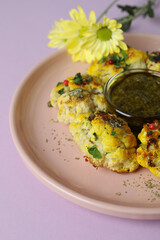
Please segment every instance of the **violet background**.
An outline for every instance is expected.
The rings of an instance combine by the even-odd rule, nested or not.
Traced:
[[[62,18],[66,19],[69,18],[69,11],[80,5],[88,15],[91,10],[95,10],[97,17],[111,1],[103,0],[96,1],[92,0],[65,0],[30,0],[26,1],[22,0],[2,0],[0,8],[0,30],[1,34],[0,41],[0,70],[1,92],[0,97],[1,107],[0,116],[1,122],[0,127],[1,141],[0,148],[1,152],[0,181],[0,239],[5,240],[26,240],[31,239],[46,240],[57,239],[55,240],[88,239],[112,239],[110,240],[130,238],[130,240],[151,239],[159,239],[160,231],[160,220],[151,221],[133,220],[118,218],[93,212],[76,205],[64,199],[53,192],[36,179],[25,166],[16,149],[12,140],[9,127],[9,111],[10,105],[14,92],[21,80],[32,67],[55,50],[47,47],[48,42],[47,35],[55,20]],[[160,34],[160,1],[157,0],[154,19],[147,18],[143,19],[141,17],[134,21],[130,32],[136,32],[156,34]],[[123,15],[115,5],[108,13],[108,17],[112,18],[116,18]],[[134,0],[130,2],[126,0],[120,0],[118,4],[143,5],[147,0]]]

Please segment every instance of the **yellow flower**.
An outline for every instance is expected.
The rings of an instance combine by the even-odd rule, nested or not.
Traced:
[[[72,9],[70,12],[70,15],[73,20],[70,24],[70,25],[67,32],[67,28],[65,34],[64,32],[64,37],[66,37],[66,34],[69,35],[68,40],[66,43],[66,47],[68,51],[72,56],[73,61],[77,61],[79,60],[83,62],[84,61],[86,61],[86,50],[82,48],[82,45],[84,41],[83,33],[88,30],[89,26],[96,23],[96,19],[95,12],[93,11],[90,12],[89,18],[88,20],[83,10],[79,5],[78,7],[79,13],[76,9]],[[78,51],[78,55],[77,53]]]
[[[61,35],[65,30],[66,24],[67,26],[68,21],[64,21],[62,18],[59,22],[55,21],[55,26],[51,27],[54,29],[50,31],[48,37],[50,40],[49,44],[48,45],[48,46],[54,48],[58,48],[56,47],[60,48],[64,47],[66,44],[66,39],[62,36]]]
[[[76,9],[72,9],[69,14],[70,14],[70,15],[73,20],[74,21],[78,23],[81,27],[86,26],[87,26],[91,23],[96,23],[96,19],[95,12],[93,11],[90,12],[89,19],[87,19],[86,15],[83,10],[80,6],[77,7],[79,11],[79,13]]]
[[[92,24],[89,29],[85,32],[83,34],[85,40],[82,47],[90,52],[92,60],[96,59],[100,60],[99,59],[104,56],[108,56],[109,54],[118,53],[120,52],[120,49],[127,50],[127,45],[122,41],[124,38],[122,33],[124,32],[119,28],[121,28],[121,24],[117,24],[117,20],[111,20],[105,16],[104,21],[97,24]]]
[[[91,11],[88,20],[82,8],[78,5],[78,10],[72,9],[69,13],[72,20],[65,20],[61,19],[59,22],[55,21],[55,26],[53,26],[53,30],[51,30],[48,36],[50,40],[48,46],[53,47],[59,47],[57,48],[65,47],[72,56],[73,61],[82,61],[82,62],[86,61],[89,63],[95,59],[99,59],[103,56],[107,56],[113,53],[119,53],[120,49],[127,50],[127,46],[122,40],[124,39],[121,28],[121,24],[118,24],[116,20],[111,20],[105,16],[103,22],[96,24],[96,19],[95,12]]]
[[[79,5],[78,7],[79,13],[76,9],[72,9],[69,14],[72,20],[65,20],[61,19],[59,22],[55,21],[55,26],[51,27],[54,29],[50,31],[48,37],[50,41],[48,45],[50,47],[58,47],[60,48],[66,46],[70,54],[74,54],[75,50],[74,51],[75,47],[76,44],[76,49],[81,47],[81,41],[82,35],[85,30],[87,30],[89,25],[96,22],[96,19],[94,11],[91,11],[88,20],[83,10]]]

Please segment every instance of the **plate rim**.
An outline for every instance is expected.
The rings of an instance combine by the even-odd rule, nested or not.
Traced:
[[[134,219],[160,219],[160,207],[149,207],[145,208],[141,207],[125,206],[110,203],[97,200],[80,193],[76,192],[68,187],[65,186],[56,180],[47,175],[27,154],[24,149],[22,143],[21,143],[16,130],[16,122],[15,113],[16,107],[18,103],[19,94],[20,94],[23,87],[26,83],[36,71],[43,66],[43,64],[48,62],[57,56],[67,51],[63,48],[52,53],[40,61],[34,66],[31,69],[24,77],[20,82],[17,87],[11,101],[9,113],[9,123],[11,135],[15,146],[21,158],[25,164],[33,174],[35,176],[43,183],[48,187],[61,196],[66,199],[76,204],[88,209],[101,213],[118,217]],[[160,34],[136,33],[125,33],[124,36],[143,36],[156,37],[160,38]]]

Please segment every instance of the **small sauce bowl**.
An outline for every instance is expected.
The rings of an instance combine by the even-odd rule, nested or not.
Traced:
[[[160,72],[152,70],[146,69],[128,69],[130,70],[125,70],[115,75],[105,84],[104,89],[104,94],[108,104],[109,112],[113,113],[127,121],[131,128],[138,130],[142,128],[144,123],[150,123],[154,120],[160,119]]]

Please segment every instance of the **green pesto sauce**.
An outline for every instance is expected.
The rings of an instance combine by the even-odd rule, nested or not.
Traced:
[[[152,117],[156,115],[160,115],[160,78],[149,73],[133,73],[128,75],[124,78],[117,84],[115,84],[112,88],[111,93],[111,97],[112,103],[116,106],[122,111],[126,113],[140,117]]]

